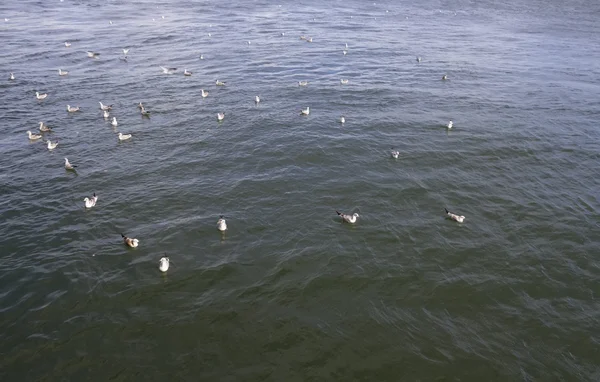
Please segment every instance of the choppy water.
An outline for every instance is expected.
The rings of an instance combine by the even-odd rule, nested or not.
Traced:
[[[423,380],[599,380],[600,270],[599,130],[600,112],[600,8],[597,2],[451,2],[432,0],[411,4],[352,1],[320,2],[163,2],[73,1],[12,2],[0,4],[2,50],[0,92],[0,378],[4,381],[48,380],[373,381]],[[50,153],[41,142],[29,142],[24,132],[37,129],[38,121],[47,121],[60,145]],[[98,101],[113,105],[118,129],[102,119]],[[357,225],[341,224],[334,210],[361,213]],[[467,216],[464,225],[444,219],[444,206]],[[123,246],[119,232],[139,238],[141,245],[134,251]],[[229,217],[229,231],[222,237],[214,225],[220,213]],[[156,267],[163,252],[171,257],[171,269],[163,277]],[[98,206],[86,212],[82,200],[96,191]],[[151,119],[141,119],[136,104],[142,100],[152,112]],[[63,157],[80,166],[77,174],[64,171]],[[179,67],[175,75],[162,75],[158,65]],[[119,143],[115,131],[134,134],[130,141]],[[67,114],[66,104],[81,106],[82,113]],[[402,152],[398,161],[388,156],[391,145]],[[128,63],[118,59],[122,48],[130,48]],[[34,91],[49,92],[47,100],[37,102]],[[86,49],[102,53],[98,60],[86,58]],[[306,105],[312,109],[308,118],[298,114]],[[300,34],[314,37],[313,44],[299,40]],[[215,120],[219,111],[227,113],[222,124]],[[216,79],[229,83],[224,89],[215,87]],[[211,92],[207,99],[200,98],[201,87]],[[453,130],[443,128],[449,119],[455,121]],[[190,78],[180,74],[185,67],[194,73]],[[57,68],[71,72],[59,78]]]

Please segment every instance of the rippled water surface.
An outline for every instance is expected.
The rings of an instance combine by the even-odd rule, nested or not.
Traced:
[[[510,3],[426,0],[418,3],[345,1],[249,2],[55,1],[13,1],[0,4],[2,53],[0,57],[0,375],[1,381],[58,380],[348,381],[515,380],[600,380],[600,262],[600,80],[600,6],[594,1]],[[47,137],[60,143],[54,151],[27,139],[26,130],[36,131],[40,120],[55,128]],[[103,119],[98,102],[112,104],[117,128]],[[361,214],[356,225],[342,224],[335,210]],[[444,207],[467,216],[463,225],[445,218]],[[160,274],[157,261],[165,252],[172,261],[167,275]],[[228,217],[229,230],[222,236],[215,227],[219,214]],[[140,239],[137,249],[124,247],[120,232]],[[83,199],[95,192],[99,198],[96,207],[85,211]],[[141,100],[152,114],[142,119],[136,105]],[[77,172],[64,171],[64,156],[79,167]],[[118,142],[117,131],[134,135],[129,141]],[[173,75],[162,74],[159,66],[179,68]],[[67,113],[66,104],[82,107],[80,113]],[[43,102],[35,99],[35,91],[50,94]],[[390,147],[400,150],[400,159],[390,158]],[[101,53],[97,60],[86,57],[87,50]],[[130,48],[127,62],[121,59],[123,48]],[[310,116],[300,116],[300,109],[310,106]],[[225,112],[225,121],[217,122],[216,113]]]

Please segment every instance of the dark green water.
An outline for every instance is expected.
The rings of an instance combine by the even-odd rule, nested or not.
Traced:
[[[418,4],[348,2],[228,3],[78,2],[73,1],[2,3],[0,67],[7,77],[0,81],[0,373],[1,381],[155,381],[384,381],[599,380],[600,256],[599,181],[600,60],[598,4],[592,2],[508,4],[428,1]],[[43,142],[28,142],[26,130],[36,132],[39,120],[55,128],[49,137],[60,144],[50,152]],[[103,118],[97,101],[112,105],[119,124],[115,129]],[[356,225],[342,224],[334,210],[361,214]],[[140,240],[140,247],[129,250],[121,241],[121,231]],[[467,216],[462,225],[445,218],[444,207]],[[166,252],[172,264],[165,276],[158,271],[158,259]],[[219,214],[227,215],[229,230],[222,236],[215,227]],[[96,207],[86,211],[82,200],[95,192],[99,198]],[[142,101],[152,113],[150,120],[141,118],[135,104]],[[64,156],[79,167],[76,173],[64,171]],[[130,141],[118,142],[116,132],[134,134]],[[174,75],[163,75],[159,66],[178,67]],[[80,113],[66,113],[66,104],[82,107]],[[127,63],[119,59],[123,48],[131,48]],[[101,53],[99,60],[86,57],[87,49]],[[45,101],[36,101],[35,91],[50,94]],[[390,158],[390,147],[400,150],[400,159]],[[215,114],[225,111],[225,120],[218,124]],[[301,41],[299,35],[313,36],[313,43]],[[216,79],[228,82],[226,87],[215,87]],[[71,72],[59,78],[58,68]],[[309,105],[310,116],[299,115]]]

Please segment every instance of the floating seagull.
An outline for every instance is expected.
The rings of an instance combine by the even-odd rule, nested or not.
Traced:
[[[250,45],[251,45],[251,41],[247,41],[247,44]]]
[[[64,76],[68,75],[69,72],[67,71],[63,71],[59,68],[58,70],[59,76]]]
[[[345,214],[338,211],[336,211],[337,214],[342,217],[343,221],[353,224],[356,223],[357,219],[359,216],[358,212],[351,215],[349,215]]]
[[[310,113],[310,111],[309,107],[305,107],[307,108],[301,110],[301,114],[304,115],[309,115]]]
[[[450,129],[453,127],[453,122],[450,120],[446,126],[449,130]]]
[[[461,223],[464,221],[465,217],[465,216],[455,214],[445,209],[446,214],[453,220],[458,222]]]
[[[416,57],[416,61],[419,62],[421,62],[422,58],[421,60],[421,57],[417,56],[419,57]]]
[[[58,143],[58,141],[57,141],[53,143],[49,140],[47,140],[47,146],[48,150],[52,150],[57,147]]]
[[[204,58],[202,54],[200,56],[201,61],[202,60],[204,59]]]
[[[124,56],[128,56],[127,55],[130,49],[122,49]]]
[[[259,95],[255,96],[255,103],[256,103],[258,104],[261,100],[259,96],[257,96]]]
[[[202,98],[206,98],[208,96],[209,92],[204,90],[205,89],[201,89],[201,94]]]
[[[168,257],[164,256],[159,260],[159,270],[164,273],[165,271],[166,273],[169,267],[169,263],[170,261]]]
[[[48,94],[47,93],[41,94],[38,92],[36,92],[36,97],[38,100],[42,100],[46,98],[47,98]]]
[[[191,76],[192,74],[193,73],[186,70],[188,69],[184,69],[184,76]]]
[[[222,232],[226,230],[227,230],[227,226],[225,218],[223,215],[220,215],[220,217],[218,220],[217,225],[217,229]]]
[[[65,157],[64,160],[65,158],[65,169],[68,170],[75,170],[76,165],[72,165],[69,161],[68,158]]]
[[[72,44],[68,42],[66,42],[64,43],[65,47],[71,47]]]
[[[101,54],[99,53],[94,52],[90,51],[88,51],[86,52],[88,57],[91,58],[99,58],[97,57]]]
[[[308,85],[308,81],[299,81],[298,84],[300,86],[306,86]]]
[[[141,109],[141,115],[146,117],[150,117],[150,112],[148,111],[143,107]]]
[[[109,112],[108,110],[104,110],[103,113],[103,115],[104,119],[108,119],[110,116]]]
[[[281,32],[281,36],[285,36],[285,32]]]
[[[393,147],[390,149],[392,150],[391,153],[392,158],[396,159],[400,158],[399,157],[400,152],[396,150],[395,151]]]
[[[300,40],[306,40],[307,38],[303,35],[301,35],[300,38]]]
[[[447,80],[447,76],[445,73],[442,78],[442,80]]]
[[[139,241],[139,240],[134,238],[130,238],[121,233],[122,239],[123,237],[124,244],[132,248],[134,248],[138,247]]]
[[[342,116],[340,118],[340,123],[343,124],[345,123],[345,118],[346,117]]]
[[[347,55],[348,51],[347,53],[347,50],[343,50],[343,54],[344,56]]]
[[[9,76],[9,80],[15,80],[15,77],[13,73],[11,72]]]
[[[225,86],[226,84],[226,83],[219,80],[216,80],[216,86]]]
[[[69,105],[67,105],[67,111],[71,113],[76,112],[77,112],[81,109],[78,107],[72,107]]]
[[[224,119],[225,115],[225,113],[218,113],[217,116],[218,121],[222,121]]]
[[[348,49],[348,45],[349,44],[345,43],[345,48]]]
[[[85,204],[85,207],[89,209],[95,206],[98,198],[94,192],[93,195],[91,198],[86,197],[84,200]]]
[[[312,43],[313,42],[313,38],[312,37],[308,37],[310,38],[306,39],[307,42]]]
[[[105,105],[101,102],[99,100],[100,108],[100,109],[104,111],[108,111],[111,110],[113,105]]]
[[[347,84],[348,84],[349,80],[347,79],[342,79],[341,78],[340,83],[344,85]]]
[[[113,117],[111,124],[113,127],[117,127],[118,125],[118,123],[116,117]]]
[[[27,131],[28,137],[31,140],[37,140],[42,138],[42,135],[38,134],[34,134],[30,131]]]
[[[52,130],[48,126],[43,123],[45,122],[39,122],[39,130],[42,132],[51,132]]]
[[[208,33],[208,37],[211,37],[213,35],[210,33]]]
[[[163,74],[172,74],[178,69],[176,68],[168,68],[160,66],[161,70],[162,68]]]
[[[120,132],[119,131],[118,139],[121,141],[127,140],[131,138],[133,136],[130,134],[123,134]]]

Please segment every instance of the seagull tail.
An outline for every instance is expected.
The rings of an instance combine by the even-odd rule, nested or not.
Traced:
[[[341,216],[343,214],[341,213],[340,212],[336,210],[336,213]]]
[[[450,213],[447,209],[446,207],[445,210],[446,214]]]
[[[126,237],[122,232],[121,234],[122,238],[126,238]]]

